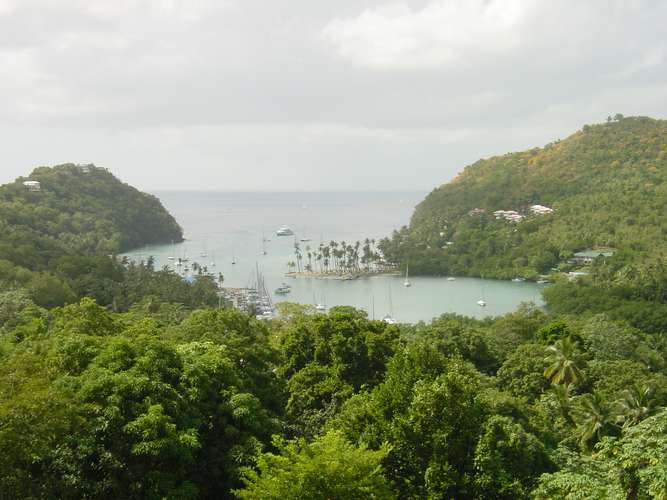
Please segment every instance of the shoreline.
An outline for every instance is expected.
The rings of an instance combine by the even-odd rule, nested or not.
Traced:
[[[401,274],[397,272],[387,271],[378,272],[374,271],[368,272],[365,271],[349,273],[323,272],[315,272],[304,271],[300,272],[288,272],[284,274],[285,277],[292,278],[329,279],[343,281],[349,281],[378,276],[400,276]]]

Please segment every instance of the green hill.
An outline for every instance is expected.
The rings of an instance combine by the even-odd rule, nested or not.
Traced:
[[[5,259],[30,269],[44,269],[52,261],[62,255],[100,255],[113,254],[146,244],[183,240],[182,231],[176,221],[164,208],[158,199],[121,182],[105,169],[92,166],[81,166],[68,164],[52,167],[38,167],[27,177],[20,177],[14,182],[0,187],[0,259]],[[31,192],[24,185],[25,180],[40,182],[40,192]]]
[[[635,265],[647,257],[665,253],[667,242],[667,121],[639,117],[625,118],[618,116],[604,124],[586,126],[566,139],[526,151],[481,160],[469,166],[451,182],[435,189],[417,206],[409,226],[397,231],[391,239],[383,241],[381,247],[388,260],[410,263],[411,272],[426,274],[453,274],[505,278],[518,275],[535,276],[565,263],[575,252],[594,247],[612,247],[618,250],[615,259]],[[523,216],[519,223],[497,218],[492,213],[499,210],[514,211]],[[532,214],[529,206],[537,204],[552,208],[554,213],[543,215]]]

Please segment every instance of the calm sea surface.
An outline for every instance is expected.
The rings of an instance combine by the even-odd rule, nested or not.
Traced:
[[[447,311],[477,317],[498,315],[514,310],[522,302],[532,301],[540,305],[542,285],[458,277],[454,282],[443,278],[411,277],[412,288],[403,287],[403,277],[382,276],[350,281],[305,278],[289,279],[284,277],[288,261],[294,260],[294,237],[277,237],[275,231],[282,226],[289,226],[299,238],[311,238],[310,243],[300,243],[305,256],[307,244],[314,249],[322,242],[333,240],[351,242],[390,235],[392,230],[408,223],[414,207],[425,196],[425,192],[265,193],[219,192],[159,192],[155,193],[184,229],[186,241],[182,244],[149,246],[127,254],[136,261],[149,255],[155,256],[157,267],[173,264],[168,256],[185,257],[208,266],[211,272],[224,274],[224,286],[243,287],[253,284],[256,265],[262,271],[268,290],[272,291],[286,280],[292,287],[292,293],[287,296],[273,296],[274,301],[286,300],[303,303],[323,302],[329,307],[335,305],[351,305],[364,309],[378,319],[390,312],[400,322],[427,321]],[[488,303],[485,308],[475,304],[481,297]],[[266,255],[262,255],[262,237],[270,240],[265,243]]]

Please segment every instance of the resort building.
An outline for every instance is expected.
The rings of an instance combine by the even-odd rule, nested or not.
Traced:
[[[582,251],[574,253],[573,257],[570,259],[570,263],[577,264],[588,264],[592,262],[597,258],[602,257],[610,257],[614,255],[616,249],[604,248],[597,249],[589,249]]]
[[[532,213],[538,215],[545,215],[553,213],[555,211],[551,208],[546,206],[540,205],[533,205],[529,207],[529,208]]]
[[[494,217],[499,220],[504,219],[511,222],[519,222],[525,217],[514,210],[498,210],[493,212]]]
[[[36,181],[27,181],[23,182],[23,184],[26,188],[28,191],[37,192],[41,191],[41,186],[40,182]]]

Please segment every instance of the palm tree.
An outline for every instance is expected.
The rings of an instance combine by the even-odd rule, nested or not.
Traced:
[[[544,371],[544,375],[555,385],[565,384],[568,385],[573,384],[575,385],[583,380],[583,373],[580,367],[581,362],[580,355],[576,343],[569,337],[567,337],[546,348],[548,354],[545,360],[550,364]]]
[[[575,411],[575,420],[577,424],[577,433],[580,444],[584,447],[588,447],[598,441],[610,428],[613,424],[613,420],[609,406],[605,404],[602,397],[597,393],[582,395]]]
[[[551,388],[551,389],[556,398],[558,402],[561,414],[566,421],[571,425],[575,424],[574,423],[571,416],[571,393],[572,385],[564,384],[554,385]]]
[[[637,384],[622,392],[620,399],[615,402],[616,417],[616,421],[624,427],[635,425],[653,413],[654,405],[653,391],[651,387],[647,386],[640,388]]]

